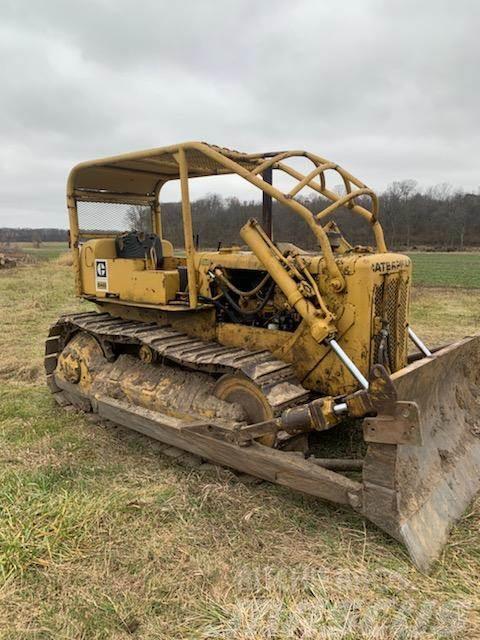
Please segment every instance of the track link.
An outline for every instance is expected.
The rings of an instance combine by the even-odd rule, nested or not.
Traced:
[[[62,315],[51,328],[46,342],[44,363],[49,387],[54,394],[60,391],[54,380],[53,373],[57,365],[58,357],[69,338],[77,331],[84,331],[98,338],[107,354],[112,345],[146,345],[155,353],[158,359],[169,362],[198,371],[214,374],[241,373],[257,385],[265,395],[276,416],[290,406],[308,401],[310,393],[299,383],[292,366],[276,358],[267,350],[250,351],[236,347],[228,347],[213,341],[205,341],[192,337],[169,326],[160,326],[154,323],[147,323],[116,318],[107,313],[87,312],[83,313]]]

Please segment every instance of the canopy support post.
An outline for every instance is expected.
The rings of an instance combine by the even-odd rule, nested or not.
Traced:
[[[271,239],[273,238],[273,231],[272,208],[272,196],[264,191],[262,191],[263,196],[262,203],[262,226],[267,236]],[[272,177],[273,171],[271,166],[263,171],[262,175],[263,179],[267,184],[272,185]]]
[[[194,260],[195,254],[195,250],[193,240],[193,233],[191,213],[191,207],[189,195],[188,174],[188,168],[184,147],[179,147],[178,152],[175,156],[179,165],[179,170],[181,186],[182,206],[182,211],[187,268],[189,300],[190,308],[195,310],[198,302],[196,276],[195,264]]]

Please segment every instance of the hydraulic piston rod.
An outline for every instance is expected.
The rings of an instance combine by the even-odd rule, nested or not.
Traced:
[[[369,382],[363,375],[359,369],[340,346],[335,339],[329,339],[325,342],[330,345],[333,350],[350,372],[356,379],[365,390],[368,390],[369,386]]]
[[[369,383],[355,364],[340,346],[337,341],[333,339],[330,339],[326,341],[331,347],[336,354],[364,389],[368,391]],[[348,408],[347,404],[343,402],[344,403],[339,403],[333,406],[333,411],[337,416],[347,412]]]
[[[415,344],[426,357],[428,357],[433,356],[431,352],[428,348],[423,342],[415,333],[409,326],[408,328],[408,334],[413,343]]]

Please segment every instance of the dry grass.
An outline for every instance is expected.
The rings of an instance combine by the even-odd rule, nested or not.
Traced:
[[[59,255],[55,262],[56,262],[57,265],[63,266],[67,266],[69,267],[73,265],[73,259],[72,255],[70,251],[69,251]]]
[[[54,264],[47,262],[34,267],[26,266],[20,269],[3,271],[0,276],[1,315],[2,327],[0,334],[0,379],[9,378],[21,385],[28,381],[39,382],[42,376],[42,336],[46,335],[48,328],[61,313],[86,307],[73,298],[72,274],[69,270],[56,268]]]
[[[0,537],[0,637],[11,639],[219,638],[244,640],[296,638],[420,638],[424,639],[480,637],[478,577],[480,573],[480,502],[476,503],[455,529],[442,559],[431,576],[422,576],[411,566],[402,547],[356,515],[269,484],[243,486],[227,472],[197,472],[176,465],[160,453],[155,442],[124,430],[95,426],[79,414],[66,413],[55,407],[42,384],[42,342],[48,326],[60,312],[80,306],[72,297],[71,272],[46,262],[38,266],[0,275],[0,438],[1,442]],[[476,328],[480,303],[471,293],[428,290],[414,293],[413,313],[416,332],[434,340],[459,336]]]
[[[480,291],[465,289],[433,288],[417,287],[412,293],[411,324],[426,343],[434,345],[444,343],[470,335],[474,335],[480,332]]]
[[[15,244],[0,243],[0,265],[8,260],[13,261],[15,266],[10,265],[8,268],[15,268],[24,265],[32,265],[37,263],[37,258],[33,255],[21,250],[19,246]]]

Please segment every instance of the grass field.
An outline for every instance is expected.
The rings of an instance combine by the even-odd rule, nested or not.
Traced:
[[[177,465],[160,453],[155,443],[132,432],[92,424],[82,415],[57,409],[43,385],[42,346],[49,325],[62,311],[88,308],[73,298],[71,269],[46,261],[0,274],[0,442],[0,637],[8,639],[101,639],[216,638],[242,640],[339,638],[424,639],[480,637],[480,501],[475,502],[454,530],[440,562],[430,576],[422,576],[410,564],[402,547],[357,515],[270,484],[242,485],[225,470],[198,471]],[[428,341],[439,342],[479,330],[480,295],[467,289],[417,288],[413,294],[412,324]]]
[[[456,253],[430,252],[416,252],[409,255],[413,262],[414,276],[414,283],[421,286],[471,288],[480,288],[480,252],[460,252]]]
[[[42,242],[37,248],[31,243],[17,243],[19,249],[35,257],[39,260],[50,260],[56,258],[68,249],[68,244],[65,242]]]

